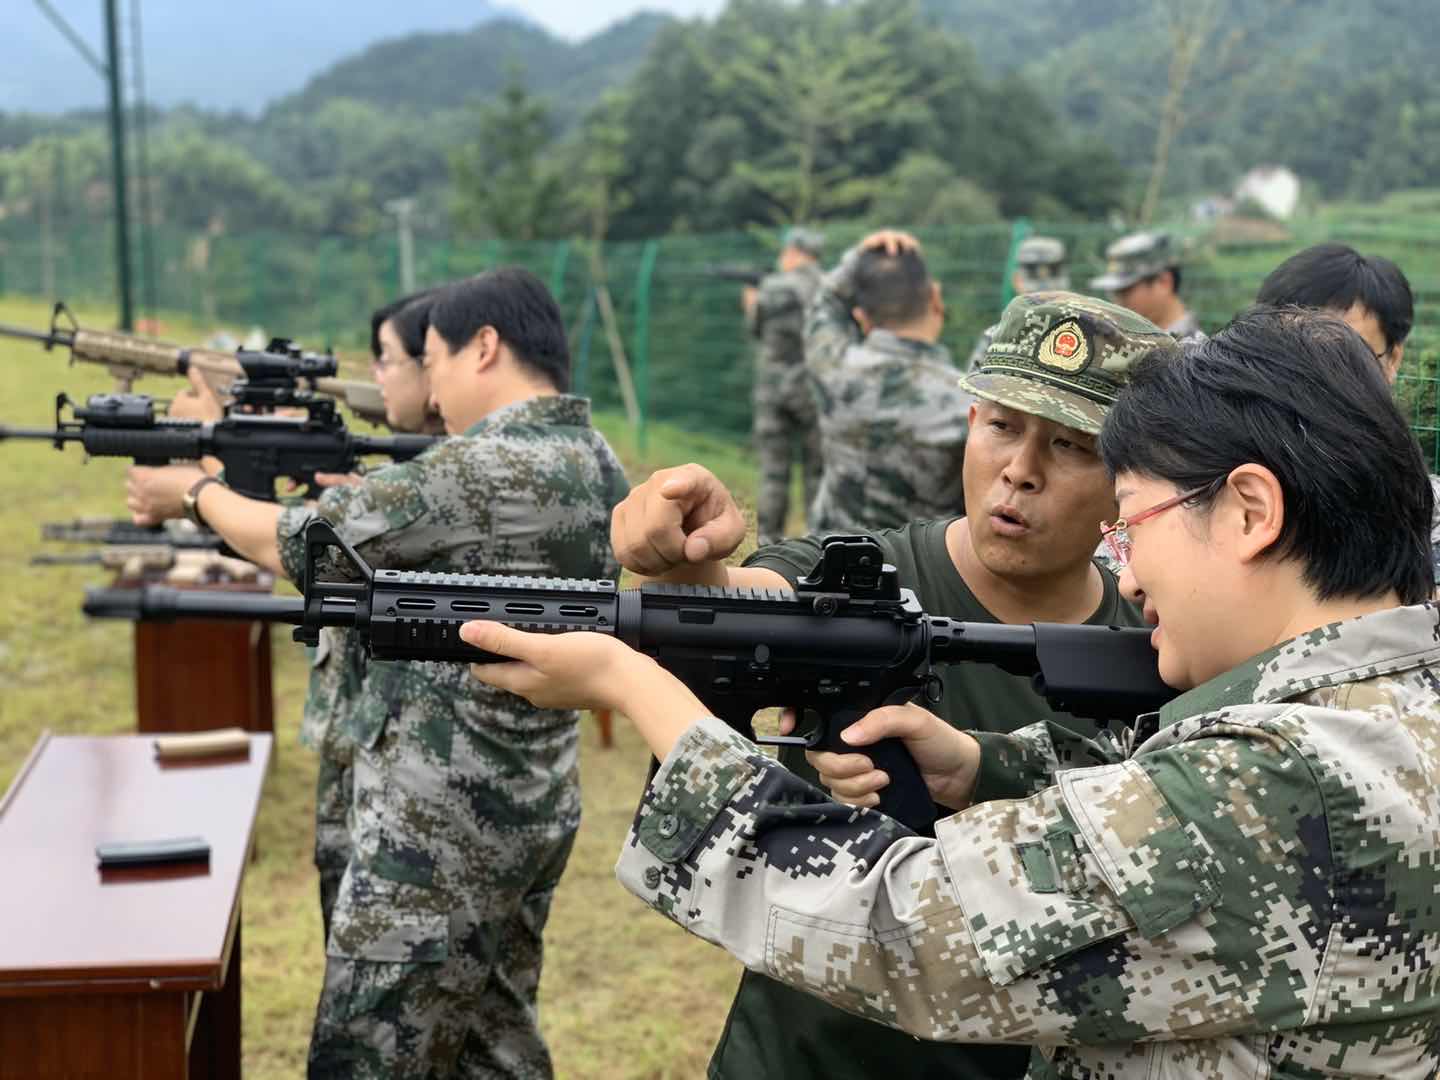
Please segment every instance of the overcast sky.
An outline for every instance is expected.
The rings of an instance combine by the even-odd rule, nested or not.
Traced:
[[[569,41],[583,38],[641,10],[662,11],[679,17],[714,16],[725,0],[342,0],[252,0],[226,5],[217,0],[140,0],[148,100],[165,107],[187,101],[214,108],[238,108],[253,114],[273,100],[300,89],[314,74],[382,39],[416,31],[441,32],[469,29],[496,10],[521,14]],[[33,0],[0,0],[0,111],[52,112],[104,106],[104,83]],[[47,0],[95,55],[104,51],[100,0]],[[123,3],[120,34],[129,41],[132,3]]]
[[[511,0],[503,5],[521,11],[557,35],[572,39],[586,36],[625,16],[644,10],[661,11],[681,17],[713,16],[724,7],[722,0],[615,0]]]

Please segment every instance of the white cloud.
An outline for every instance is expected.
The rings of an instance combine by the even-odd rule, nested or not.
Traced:
[[[723,8],[725,0],[598,0],[512,0],[504,6],[522,13],[539,23],[552,33],[572,40],[588,36],[606,27],[617,20],[642,11],[656,11],[684,18],[699,16],[712,17]]]

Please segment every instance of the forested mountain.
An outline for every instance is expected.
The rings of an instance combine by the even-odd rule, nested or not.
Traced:
[[[255,114],[181,107],[151,112],[148,198],[134,201],[155,223],[216,234],[269,226],[308,233],[368,234],[384,225],[387,199],[418,196],[423,227],[478,236],[530,238],[600,232],[619,237],[771,226],[791,219],[991,222],[1014,216],[1090,219],[1230,186],[1239,173],[1262,162],[1289,164],[1324,196],[1365,195],[1434,183],[1440,168],[1440,77],[1422,59],[1437,0],[734,0],[709,22],[640,14],[579,43],[565,42],[520,19],[498,16],[470,29],[409,34],[377,42],[335,63]],[[0,232],[102,220],[110,213],[103,117],[95,110],[58,115],[0,114]],[[1167,144],[1166,169],[1156,171],[1157,147]]]
[[[1440,80],[1431,58],[1430,38],[1440,6],[1431,0],[927,0],[925,8],[943,24],[969,37],[992,71],[1019,71],[1074,129],[1105,144],[1135,171],[1147,170],[1154,158],[1158,120],[1172,81],[1178,34],[1200,39],[1198,54],[1181,98],[1182,116],[1169,171],[1171,192],[1226,187],[1243,171],[1259,163],[1287,163],[1329,195],[1369,195],[1418,184],[1433,184],[1440,156]]]
[[[568,127],[608,88],[622,84],[642,62],[659,30],[671,20],[663,16],[641,13],[573,45],[530,23],[500,18],[461,33],[420,33],[384,40],[340,62],[313,78],[302,90],[273,104],[271,112],[314,111],[337,97],[363,102],[385,109],[429,110],[450,108],[497,96],[512,72],[522,72],[528,85],[548,102],[562,127]]]

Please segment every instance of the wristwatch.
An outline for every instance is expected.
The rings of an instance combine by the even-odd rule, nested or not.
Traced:
[[[201,491],[209,484],[221,484],[222,482],[217,476],[206,475],[195,482],[182,497],[182,504],[186,518],[199,527],[205,527],[205,523],[201,518],[198,507],[198,498]]]

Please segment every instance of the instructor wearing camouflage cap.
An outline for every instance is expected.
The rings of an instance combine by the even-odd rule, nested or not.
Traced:
[[[1140,626],[1142,611],[1120,595],[1114,576],[1092,558],[1100,539],[1099,522],[1116,517],[1113,488],[1095,449],[1095,431],[1138,357],[1173,339],[1125,308],[1073,294],[1049,292],[1017,298],[1006,308],[984,361],[962,384],[974,397],[965,406],[970,431],[962,468],[965,516],[918,521],[874,533],[888,562],[897,568],[900,586],[914,590],[925,610],[962,620],[996,623],[1056,622]],[[901,1080],[953,1076],[976,1080],[1007,1080],[1023,1075],[1030,1055],[1027,1047],[954,1046],[917,1042],[753,971],[744,976],[707,1075],[713,1080],[870,1076]],[[814,536],[762,547],[739,569],[722,563],[744,538],[745,521],[719,480],[697,465],[656,472],[615,510],[611,537],[620,562],[633,571],[667,581],[790,590],[818,561],[822,538]],[[1003,733],[1048,720],[1093,736],[1095,722],[1053,710],[1027,680],[984,664],[941,667],[944,691],[936,713],[955,728]],[[893,231],[871,238],[891,254],[914,247],[914,239]],[[799,751],[787,747],[781,759],[801,776],[817,778]],[[668,903],[674,895],[669,878],[650,901]],[[823,856],[804,841],[801,861]]]
[[[960,385],[978,397],[1094,435],[1098,434],[1106,412],[1114,402],[1134,363],[1149,351],[1171,343],[1155,325],[1133,311],[1105,301],[1066,292],[1041,292],[1019,296],[1008,305],[979,366],[960,379]]]
[[[1138,232],[1122,237],[1106,249],[1107,268],[1104,274],[1091,280],[1090,288],[1093,292],[1109,294],[1116,302],[1136,312],[1170,333],[1178,340],[1194,339],[1203,334],[1198,322],[1180,298],[1181,278],[1181,252],[1179,243],[1171,234],[1163,232]]]

